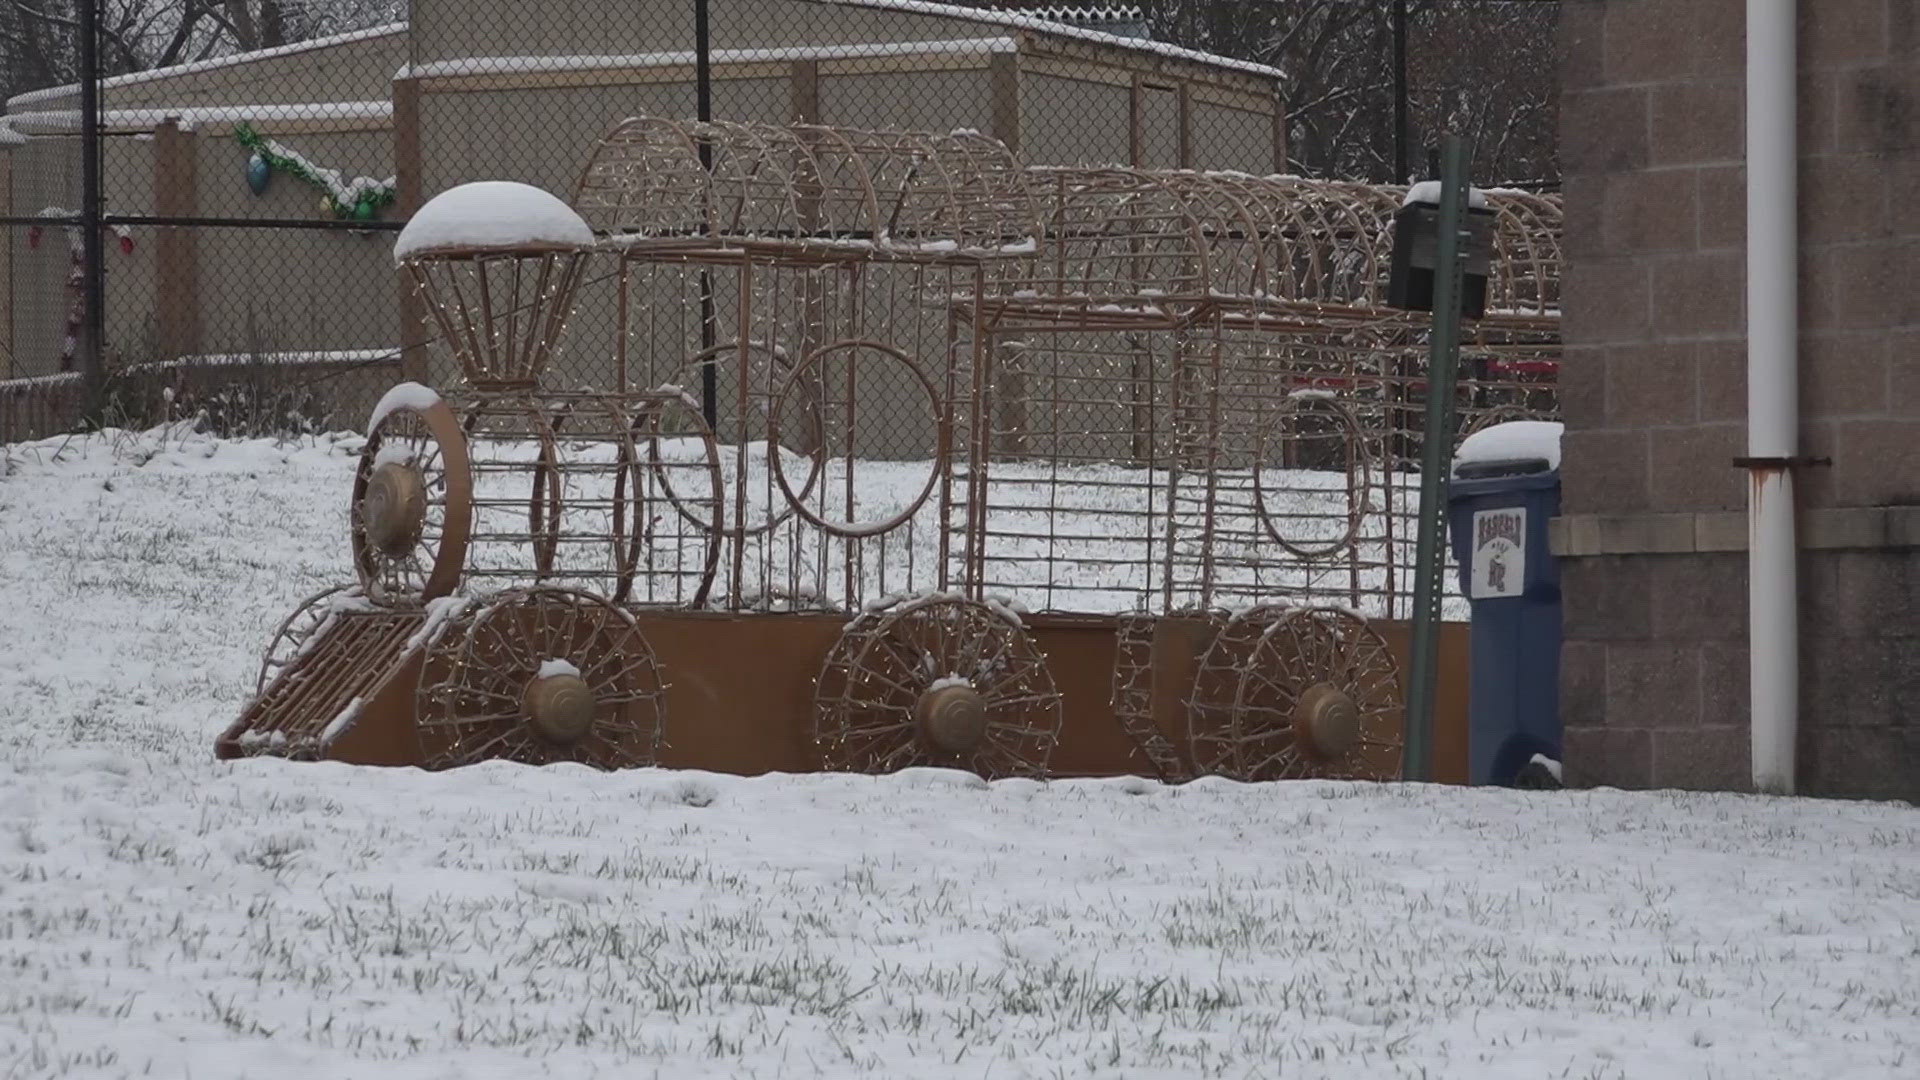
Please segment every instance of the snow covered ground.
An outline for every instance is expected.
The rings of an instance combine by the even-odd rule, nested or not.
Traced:
[[[757,778],[487,766],[443,775],[210,758],[211,740],[250,692],[258,648],[297,598],[341,579],[350,442],[288,445],[122,436],[14,449],[0,503],[0,1075],[259,1077],[667,1076],[1102,1077],[1908,1077],[1920,1074],[1920,814],[1905,806],[1680,794],[1477,792],[1415,786],[981,782],[951,774]]]

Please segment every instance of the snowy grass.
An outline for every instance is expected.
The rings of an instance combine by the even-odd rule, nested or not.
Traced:
[[[211,758],[211,741],[250,691],[257,650],[292,603],[343,574],[348,442],[223,442],[146,434],[14,448],[0,493],[0,1076],[497,1076],[1276,1077],[1903,1077],[1920,1073],[1920,816],[1907,806],[1670,793],[1530,793],[1316,783],[1166,787],[1144,780],[992,783],[931,770],[888,778],[707,775],[486,766],[445,774]]]

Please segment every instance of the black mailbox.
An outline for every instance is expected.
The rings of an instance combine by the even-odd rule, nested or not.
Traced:
[[[1440,214],[1438,184],[1432,184],[1431,201],[1426,200],[1425,185],[1417,186],[1409,201],[1396,213],[1394,243],[1391,260],[1387,302],[1391,307],[1414,311],[1432,311],[1437,262]],[[1461,299],[1461,315],[1477,319],[1485,314],[1495,216],[1492,210],[1483,206],[1468,206],[1466,224],[1468,238]]]

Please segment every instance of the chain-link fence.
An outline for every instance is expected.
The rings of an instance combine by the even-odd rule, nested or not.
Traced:
[[[1024,164],[1295,173],[1390,181],[1396,156],[1420,168],[1430,136],[1445,124],[1472,128],[1482,144],[1482,173],[1500,181],[1552,178],[1551,4],[1185,0],[1137,5],[1092,1],[973,0],[967,7],[907,0],[565,0],[531,5],[500,0],[259,0],[204,5],[165,0],[95,0],[99,243],[87,245],[81,0],[49,0],[0,12],[8,98],[0,137],[0,442],[96,423],[138,425],[205,411],[209,423],[236,432],[352,426],[395,379],[447,379],[434,328],[392,268],[393,235],[427,197],[468,180],[521,180],[571,200],[598,138],[633,115],[944,133],[970,129],[1006,143]],[[615,263],[591,268],[554,378],[565,386],[604,383],[618,325]],[[707,294],[697,330],[703,347],[724,339],[725,297]],[[1405,27],[1405,120],[1396,133],[1396,13]],[[97,366],[90,340],[89,247],[100,251]]]
[[[405,380],[458,391],[482,342],[536,334],[527,307],[552,294],[512,264],[395,269],[395,238],[429,199],[471,181],[512,180],[548,191],[581,212],[600,240],[557,316],[565,326],[526,431],[577,440],[608,416],[577,414],[582,390],[687,397],[712,457],[705,501],[669,485],[663,497],[695,526],[693,588],[735,604],[828,591],[834,607],[905,586],[996,585],[1062,609],[1212,606],[1283,588],[1389,614],[1406,609],[1425,372],[1424,326],[1381,303],[1397,188],[1442,127],[1475,135],[1485,184],[1552,179],[1551,4],[1459,0],[1177,0],[1171,3],[873,0],[414,0],[50,1],[0,12],[12,94],[1,117],[0,443],[99,425],[138,428],[187,417],[222,435],[284,434],[359,427],[388,389]],[[1552,413],[1558,357],[1558,201],[1502,193],[1495,310],[1468,342],[1460,401],[1465,423]],[[844,542],[802,559],[793,514]],[[616,452],[634,438],[624,421],[606,429]],[[700,544],[726,531],[726,566]]]

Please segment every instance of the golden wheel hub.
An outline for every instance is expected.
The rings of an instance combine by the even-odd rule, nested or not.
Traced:
[[[964,755],[975,749],[986,736],[987,712],[984,696],[970,685],[956,684],[933,688],[921,694],[913,709],[921,738],[929,746],[945,754]]]
[[[1327,683],[1316,683],[1301,694],[1293,710],[1292,721],[1296,739],[1315,756],[1322,759],[1338,758],[1352,750],[1360,742],[1361,732],[1360,714],[1351,697],[1334,685]]]
[[[533,728],[546,741],[561,745],[569,745],[582,739],[591,729],[597,705],[596,699],[586,681],[577,674],[555,674],[537,677],[529,684],[525,694],[524,707]]]
[[[399,557],[411,552],[420,539],[426,520],[427,496],[424,478],[416,465],[388,462],[374,468],[363,497],[362,512],[368,539],[376,549],[390,556]]]

